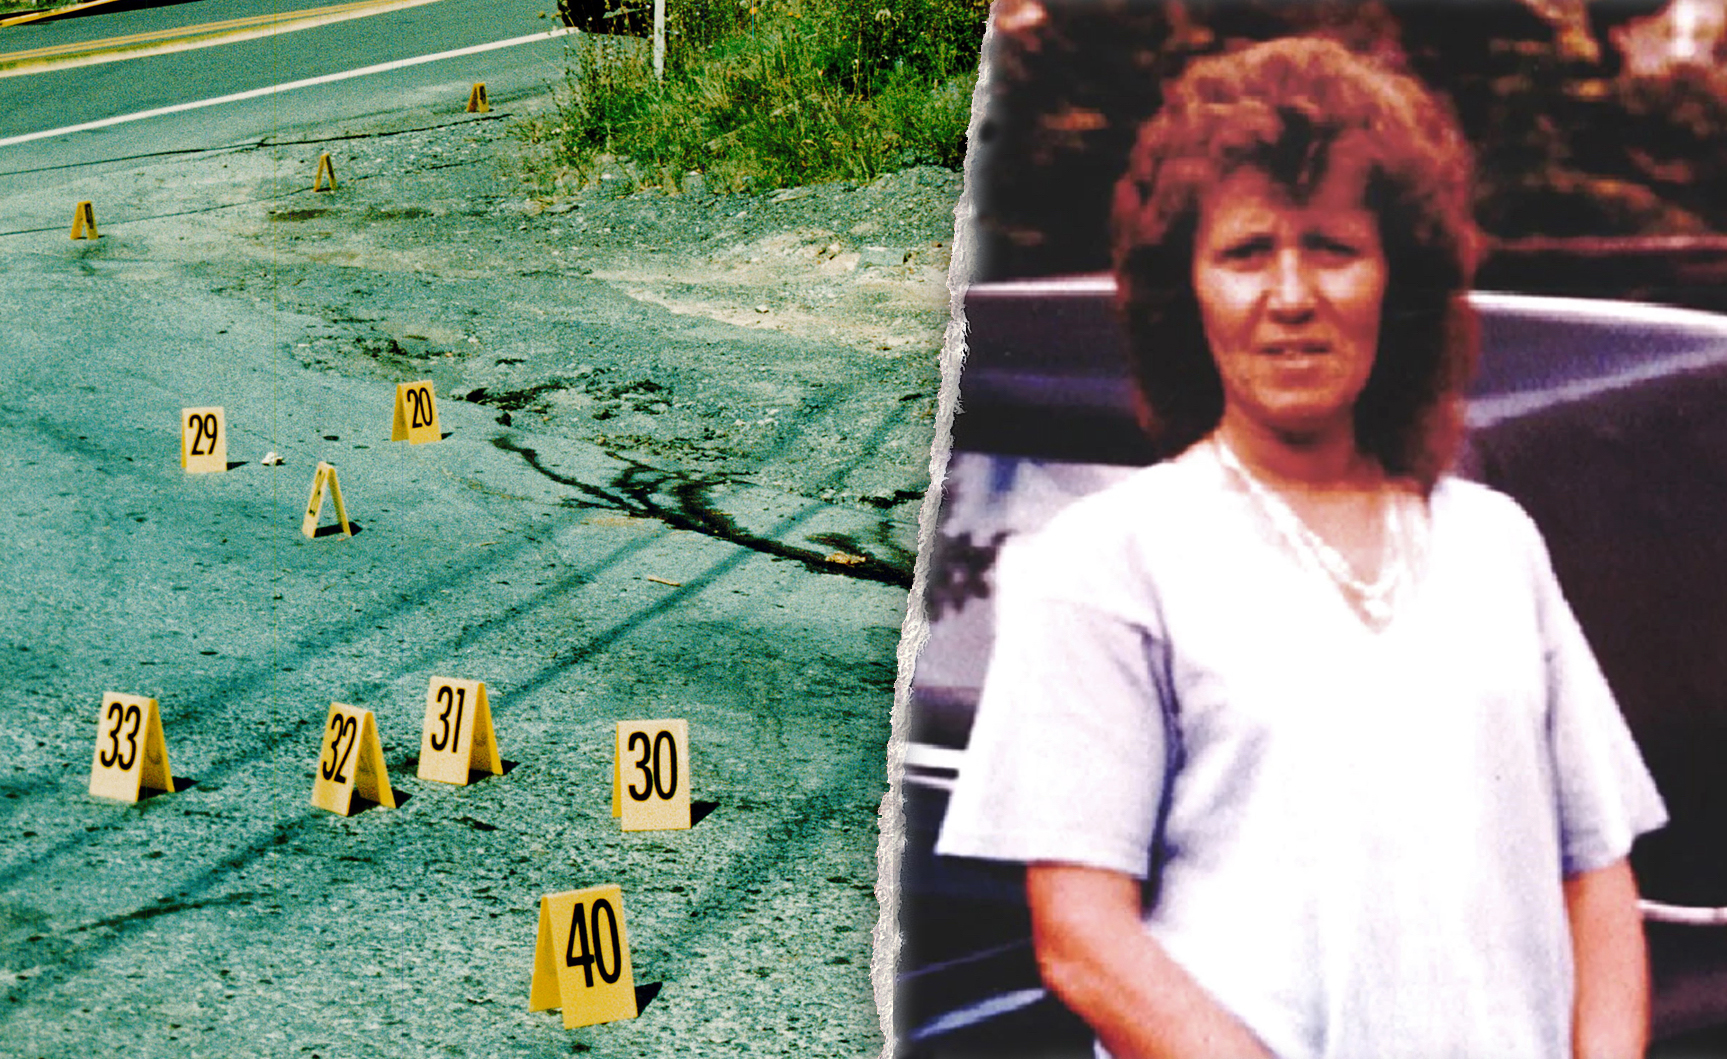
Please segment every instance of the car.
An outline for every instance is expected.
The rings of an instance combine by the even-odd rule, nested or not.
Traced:
[[[1634,849],[1653,968],[1654,1055],[1727,1055],[1727,844],[1719,841],[1727,813],[1727,591],[1727,315],[1648,303],[1484,292],[1469,295],[1479,320],[1482,357],[1467,403],[1469,434],[1456,470],[1515,497],[1541,527],[1560,581],[1670,809],[1671,823]],[[964,750],[991,642],[990,569],[1003,540],[1038,527],[1067,503],[1124,476],[1158,455],[1138,428],[1109,275],[1085,275],[974,285],[964,297],[968,337],[940,519],[928,561],[929,638],[913,671],[903,785],[906,841],[900,876],[901,951],[895,1005],[900,1059],[956,1059],[961,1056],[1089,1056],[1091,1034],[1039,982],[1018,869],[933,854],[934,841]]]

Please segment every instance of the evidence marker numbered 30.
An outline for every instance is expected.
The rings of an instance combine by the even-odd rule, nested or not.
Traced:
[[[224,408],[214,407],[184,408],[181,414],[181,433],[180,462],[183,469],[189,473],[225,472],[227,468],[227,453]]]
[[[398,384],[391,431],[391,441],[407,440],[413,445],[442,439],[432,383],[428,380]]]
[[[541,900],[529,1003],[530,1012],[560,1007],[566,1029],[638,1017],[637,1005],[620,886],[608,885],[543,896]]]
[[[485,684],[479,681],[433,676],[429,683],[417,776],[421,779],[461,785],[467,785],[473,770],[502,776],[503,771],[489,709]]]
[[[330,708],[316,764],[311,805],[342,815],[350,815],[355,794],[392,810],[396,805],[372,712],[334,701]]]
[[[98,732],[89,789],[91,795],[131,802],[138,802],[144,789],[173,792],[174,786],[156,699],[108,691],[104,696],[98,719]]]
[[[621,817],[622,831],[691,828],[688,735],[688,723],[682,719],[619,721],[616,726],[612,797],[612,815]]]

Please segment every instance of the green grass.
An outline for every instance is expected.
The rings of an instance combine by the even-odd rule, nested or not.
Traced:
[[[548,194],[588,182],[607,158],[624,162],[637,183],[677,186],[685,173],[698,170],[711,190],[731,190],[788,186],[840,179],[866,181],[884,172],[917,164],[960,166],[986,8],[984,0],[757,0],[681,0],[670,5],[665,79],[654,80],[646,40],[583,35],[569,48],[567,77],[555,94],[555,110],[522,125],[530,177]]]
[[[56,0],[0,0],[0,17],[55,6],[63,6],[63,3]],[[64,3],[70,3],[74,0],[64,0]]]

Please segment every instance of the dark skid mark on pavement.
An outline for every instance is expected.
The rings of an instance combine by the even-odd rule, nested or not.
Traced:
[[[813,572],[834,574],[906,588],[911,587],[912,573],[906,566],[866,555],[859,561],[842,565],[831,562],[820,552],[796,547],[747,531],[711,503],[709,490],[728,481],[720,477],[688,477],[625,459],[626,466],[605,486],[595,486],[561,474],[545,466],[536,450],[519,445],[509,436],[494,437],[492,444],[501,450],[521,456],[528,466],[549,479],[577,490],[599,505],[637,516],[656,519],[676,528],[695,532],[759,552],[800,562]]]

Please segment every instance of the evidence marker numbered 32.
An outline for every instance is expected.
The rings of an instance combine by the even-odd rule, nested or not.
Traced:
[[[489,709],[485,684],[479,681],[433,676],[429,684],[417,775],[419,779],[466,785],[473,770],[502,776],[503,771]]]
[[[189,473],[225,472],[227,468],[227,454],[224,409],[220,407],[183,408],[181,415],[181,433],[180,462],[183,469]]]
[[[138,802],[144,789],[172,792],[174,785],[156,699],[108,691],[104,696],[98,719],[98,732],[89,788],[91,796]]]
[[[351,814],[354,795],[393,810],[396,806],[372,712],[334,701],[330,708],[316,764],[311,805],[346,816]]]
[[[618,722],[616,728],[612,796],[612,815],[621,817],[621,828],[626,831],[691,828],[688,734],[688,723],[683,718]]]
[[[413,444],[442,440],[432,383],[428,380],[398,384],[391,431],[391,441],[406,440]]]
[[[620,886],[607,885],[543,896],[541,900],[529,1005],[530,1012],[561,1007],[565,1029],[633,1018],[638,1014]]]

